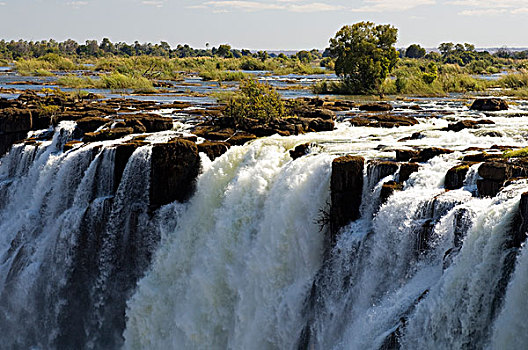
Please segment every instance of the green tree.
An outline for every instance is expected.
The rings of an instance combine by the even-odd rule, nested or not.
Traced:
[[[227,44],[223,44],[219,46],[215,53],[215,55],[226,58],[232,57],[233,56],[231,52],[231,46]]]
[[[424,48],[417,44],[412,44],[406,49],[405,53],[405,57],[410,58],[421,58],[425,56],[426,55],[426,51]]]
[[[453,43],[449,42],[450,43],[441,43],[438,48],[438,49],[442,55],[444,57],[452,53],[454,50],[455,45]]]
[[[398,53],[394,47],[397,40],[397,29],[390,25],[376,25],[371,22],[360,22],[353,25],[349,25],[342,27],[330,41],[330,50],[332,55],[336,57],[335,68],[336,74],[340,76],[345,86],[345,89],[351,93],[356,93],[363,94],[367,93],[380,92],[381,85],[388,75],[394,68],[398,60]]]
[[[297,52],[295,56],[303,63],[310,63],[313,59],[313,57],[311,53],[305,50],[303,50],[298,52]]]

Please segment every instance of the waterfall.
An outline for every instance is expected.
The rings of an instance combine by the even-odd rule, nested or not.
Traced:
[[[64,121],[56,130],[52,141],[43,142],[39,145],[16,145],[2,160],[0,166],[0,233],[0,329],[0,339],[6,348],[83,348],[100,347],[103,343],[112,348],[122,342],[121,334],[124,327],[124,314],[125,302],[135,282],[146,268],[160,236],[147,214],[149,186],[150,146],[138,148],[129,160],[117,190],[114,181],[115,147],[110,143],[93,143],[64,153],[61,148],[71,137],[76,124]]]
[[[195,191],[188,202],[152,206],[155,186],[161,192],[175,183],[162,178],[169,173],[184,172],[186,166],[171,166],[158,172],[158,184],[152,170],[170,163],[167,155],[177,153],[172,134],[156,135],[142,141],[125,139],[84,144],[65,151],[64,145],[75,135],[75,122],[62,122],[54,131],[53,140],[15,145],[0,161],[0,345],[7,349],[340,349],[525,349],[528,275],[528,252],[517,236],[525,225],[527,197],[528,180],[510,179],[493,199],[479,196],[479,163],[470,164],[461,188],[449,191],[444,188],[445,173],[458,166],[472,144],[488,150],[494,143],[520,145],[525,142],[508,117],[494,117],[503,136],[480,135],[478,129],[455,133],[442,130],[448,123],[443,118],[393,130],[350,127],[341,122],[333,132],[284,137],[274,136],[233,147],[212,162],[203,154]],[[347,154],[364,157],[362,187],[356,190],[360,217],[340,229],[331,241],[332,165],[334,158]],[[434,144],[450,147],[455,151],[412,165],[415,171],[399,183],[404,163],[389,161],[398,147],[429,147]],[[287,151],[302,143],[315,143],[308,154],[293,160]],[[401,142],[404,136],[420,131],[425,137]],[[399,185],[387,195],[387,182]],[[360,169],[353,175],[361,181]]]
[[[323,235],[317,220],[327,205],[331,157],[322,154],[305,157],[292,161],[281,143],[256,141],[249,146],[231,148],[226,155],[214,162],[199,179],[197,192],[182,215],[175,230],[162,242],[154,260],[152,269],[139,284],[137,292],[129,302],[125,349],[153,348],[208,349],[292,348],[303,327],[302,312],[303,300],[320,265],[322,251]]]
[[[515,272],[511,282],[507,289],[505,298],[504,307],[494,325],[494,330],[492,339],[490,349],[498,349],[511,350],[524,348],[528,342],[528,326],[526,322],[526,317],[528,310],[528,304],[526,303],[528,290],[528,251],[525,244],[519,257]]]

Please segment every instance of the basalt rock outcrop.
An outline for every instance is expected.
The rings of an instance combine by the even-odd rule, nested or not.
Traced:
[[[98,100],[99,96],[93,94],[89,94],[81,98],[58,92],[52,94],[42,95],[30,90],[26,90],[16,99],[0,99],[0,155],[6,153],[13,144],[26,138],[28,131],[46,129],[63,121],[76,121],[78,132],[82,135],[88,135],[85,141],[89,142],[120,137],[128,132],[130,127],[133,133],[154,132],[169,130],[173,127],[173,119],[150,113],[136,113],[140,111],[152,111],[165,108],[180,109],[188,108],[189,104],[179,103],[163,104],[152,101],[141,101],[130,99],[118,99]],[[105,129],[97,130],[107,125]],[[94,135],[96,131],[101,133]]]
[[[359,106],[359,109],[363,111],[389,111],[393,109],[393,108],[389,103],[385,103],[381,102],[379,103],[372,103],[364,104]]]
[[[340,228],[359,217],[360,213],[359,211],[361,203],[363,183],[363,171],[365,162],[364,157],[348,155],[334,159],[332,163],[331,186],[330,230],[330,245],[335,244],[337,234]]]
[[[229,148],[231,146],[229,143],[225,142],[218,142],[207,141],[197,144],[198,150],[200,152],[202,152],[206,154],[211,160],[213,160],[225,153]]]
[[[445,188],[450,190],[454,190],[462,187],[467,174],[469,170],[469,164],[460,164],[456,166],[449,169],[445,177]]]
[[[492,125],[496,123],[491,120],[487,119],[477,120],[471,120],[467,119],[469,120],[463,120],[455,123],[449,124],[447,128],[444,130],[449,131],[453,131],[457,132],[462,130],[468,128],[472,129],[477,128],[481,125]]]
[[[312,144],[310,143],[302,143],[304,144],[297,145],[294,149],[289,151],[291,158],[295,160],[296,159],[308,154],[310,146],[311,147]]]
[[[168,143],[156,144],[152,146],[151,165],[150,207],[153,209],[172,202],[176,200],[181,202],[185,201],[190,197],[194,190],[194,183],[200,169],[200,160],[197,147],[195,143],[188,140],[180,139],[176,139]]]
[[[371,115],[365,114],[352,114],[353,118],[347,119],[351,125],[356,126],[378,127],[385,128],[390,128],[402,126],[410,126],[415,125],[419,123],[414,117],[401,115],[383,114],[375,114]]]
[[[472,104],[470,108],[470,109],[474,110],[483,111],[495,111],[508,110],[509,107],[506,101],[502,99],[496,98],[482,98],[480,99],[476,99]]]
[[[256,138],[269,136],[277,134],[282,136],[286,136],[302,134],[308,132],[332,131],[334,127],[335,114],[330,110],[323,108],[310,108],[310,104],[303,104],[289,110],[290,117],[272,120],[266,122],[256,119],[246,118],[242,121],[237,123],[234,118],[227,116],[222,116],[205,121],[197,125],[192,132],[196,135],[210,141],[222,141],[230,143],[232,145],[239,145]]]

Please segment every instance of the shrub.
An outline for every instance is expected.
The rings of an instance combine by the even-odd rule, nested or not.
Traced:
[[[285,109],[284,102],[280,99],[280,94],[273,89],[269,84],[261,83],[252,79],[247,79],[241,82],[239,89],[229,100],[225,111],[226,115],[234,118],[236,126],[243,127],[248,125],[249,119],[257,120],[262,123],[265,123],[285,117]]]

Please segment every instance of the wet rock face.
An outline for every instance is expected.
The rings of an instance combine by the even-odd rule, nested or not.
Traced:
[[[411,174],[419,170],[419,164],[415,163],[403,163],[400,167],[399,178],[399,182],[402,183],[408,180]]]
[[[90,132],[85,134],[83,141],[88,142],[92,142],[118,139],[130,134],[134,133],[134,129],[130,127],[119,127],[112,129],[104,129],[100,131],[96,132]]]
[[[387,176],[394,174],[398,170],[399,166],[398,162],[389,161],[385,161],[373,160],[368,163],[368,173],[369,181],[376,183]]]
[[[498,162],[486,162],[481,165],[478,170],[479,175],[483,178],[498,181],[504,181],[511,176],[511,167],[510,165]]]
[[[229,143],[225,142],[211,142],[207,141],[197,145],[198,149],[199,152],[203,152],[204,153],[212,160],[213,160],[225,153],[229,149],[230,145]]]
[[[503,185],[505,181],[511,177],[511,166],[508,164],[497,162],[485,162],[478,168],[478,173],[482,178],[477,181],[477,185],[478,191],[480,196],[485,197],[493,197],[499,192]]]
[[[408,126],[415,125],[419,123],[414,117],[400,115],[382,114],[377,115],[358,115],[348,120],[353,126],[363,126],[374,127],[389,128],[403,126]]]
[[[364,157],[347,155],[342,157],[336,158],[332,163],[331,188],[330,228],[331,232],[330,242],[333,246],[336,240],[336,236],[339,229],[350,222],[359,218],[363,183],[363,171],[365,162]]]
[[[445,188],[449,190],[454,190],[462,187],[466,176],[469,169],[469,165],[465,164],[460,164],[448,170],[445,177]]]
[[[7,108],[1,111],[0,124],[0,133],[13,133],[17,132],[28,131],[32,129],[32,114],[29,109],[15,108]]]
[[[523,242],[525,241],[528,234],[528,192],[526,192],[521,195],[519,206],[519,210],[517,230],[513,231],[512,239],[511,243],[513,247],[520,248]]]
[[[291,158],[295,160],[296,159],[308,154],[311,143],[303,143],[305,144],[298,145],[292,150],[289,151]]]
[[[451,153],[454,151],[448,149],[436,147],[432,147],[430,148],[426,148],[422,150],[420,150],[418,156],[411,159],[412,161],[417,162],[426,162],[431,159],[442,154],[446,154]]]
[[[162,116],[157,114],[131,114],[133,115],[128,115],[124,117],[125,121],[134,121],[139,123],[144,126],[146,132],[156,132],[170,130],[173,126],[173,122],[171,118]]]
[[[127,163],[130,157],[140,144],[131,142],[117,145],[116,147],[114,165],[114,181],[113,179],[114,187],[114,193],[116,192],[120,182]]]
[[[294,111],[297,116],[304,118],[313,119],[334,120],[335,118],[335,113],[328,109],[324,108],[313,108],[303,107],[305,108],[300,108]]]
[[[363,111],[389,111],[393,109],[393,107],[388,103],[368,103],[370,104],[366,104],[359,106],[359,109]]]
[[[30,110],[26,108],[16,108],[12,107],[10,108],[6,108],[0,111],[0,156],[7,152],[15,142],[22,140],[27,136],[27,132],[31,130],[33,125],[32,118],[32,114]]]
[[[419,151],[415,150],[396,150],[396,160],[399,161],[408,161],[412,158],[418,157],[419,153]]]
[[[483,119],[485,120],[463,120],[456,123],[451,124],[450,123],[446,129],[448,131],[453,131],[457,132],[467,128],[476,128],[480,125],[492,125],[496,123],[492,121],[487,119]]]
[[[150,209],[153,210],[176,200],[182,202],[188,199],[194,191],[195,180],[200,170],[200,160],[197,147],[195,143],[184,139],[176,139],[170,142],[161,144],[152,145],[151,166]]]
[[[83,133],[92,132],[93,132],[110,121],[110,120],[105,118],[99,117],[85,117],[78,120],[77,121],[77,126]]]
[[[403,184],[390,180],[392,181],[388,181],[383,184],[380,193],[380,197],[381,203],[385,203],[390,196],[396,191],[402,190],[403,188]]]
[[[471,106],[470,109],[474,110],[483,111],[497,111],[506,110],[509,108],[507,102],[501,99],[497,98],[484,98],[480,99],[476,99]]]

